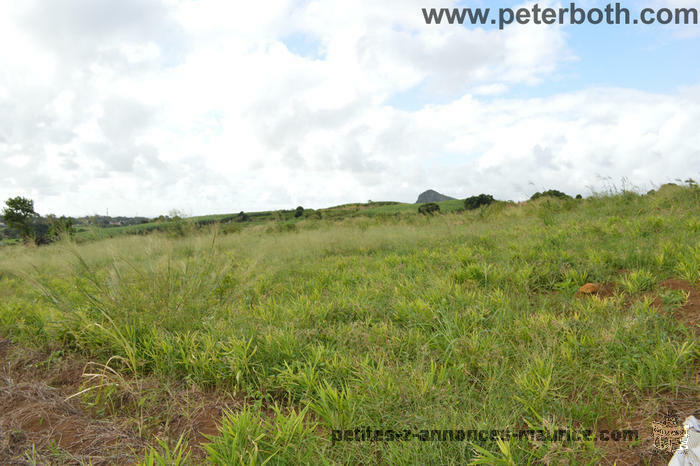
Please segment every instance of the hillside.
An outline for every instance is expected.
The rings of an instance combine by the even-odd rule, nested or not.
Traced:
[[[289,228],[285,225],[290,225],[305,221],[316,221],[327,220],[340,221],[344,219],[362,217],[368,218],[413,215],[418,213],[418,207],[414,204],[387,201],[376,202],[347,204],[321,209],[306,209],[301,218],[295,218],[293,210],[286,210],[251,212],[246,212],[248,219],[244,221],[239,221],[239,214],[219,214],[193,217],[176,220],[166,219],[130,225],[103,227],[96,225],[78,225],[77,241],[93,240],[116,237],[126,235],[141,235],[159,232],[174,232],[178,234],[184,230],[193,230],[217,224],[229,231],[236,231],[258,225],[266,225],[272,228]],[[439,202],[442,212],[452,212],[463,208],[463,201],[459,200]]]
[[[417,198],[416,204],[431,202],[439,202],[451,200],[455,200],[455,198],[441,194],[436,191],[432,190],[427,190],[419,195],[418,200]]]
[[[670,410],[683,417],[697,409],[698,336],[700,317],[700,189],[674,186],[646,196],[628,192],[579,200],[546,198],[519,204],[495,203],[479,210],[444,209],[432,218],[416,214],[416,205],[401,204],[337,206],[338,218],[327,208],[320,216],[291,220],[204,225],[197,229],[100,239],[78,244],[64,241],[40,248],[12,246],[0,250],[0,430],[13,436],[0,436],[0,463],[16,463],[28,458],[39,464],[74,462],[110,464],[162,458],[150,464],[177,464],[177,454],[189,454],[189,462],[221,464],[454,464],[600,464],[624,457],[628,464],[667,462],[670,457],[652,449],[650,422]],[[534,439],[526,436],[509,437],[502,443],[477,438],[449,441],[430,440],[432,429],[460,431],[523,430],[613,431],[626,435],[623,441]],[[361,441],[367,427],[393,437],[390,441]],[[587,283],[600,287],[588,296],[576,292]]]

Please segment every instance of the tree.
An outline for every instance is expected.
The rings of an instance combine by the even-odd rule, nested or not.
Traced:
[[[304,209],[302,206],[298,206],[295,211],[294,216],[296,218],[297,218],[301,217],[304,213]]]
[[[431,203],[426,203],[421,205],[418,209],[418,213],[425,215],[431,215],[431,216],[436,213],[440,212],[440,207],[437,203],[429,202]]]
[[[168,214],[168,218],[169,217],[174,220],[178,220],[184,218],[188,217],[187,216],[184,210],[175,209],[171,209]]]
[[[48,216],[49,223],[48,236],[52,239],[56,239],[61,237],[63,235],[73,236],[75,232],[74,223],[73,219],[63,216],[57,218],[54,216]]]
[[[551,189],[540,193],[539,191],[531,196],[531,201],[542,197],[553,197],[561,199],[570,199],[570,196],[560,191]]]
[[[464,202],[465,208],[467,210],[473,210],[479,208],[479,207],[488,205],[494,202],[493,195],[481,194],[480,195],[467,198]]]
[[[19,232],[23,239],[31,237],[32,232],[31,221],[39,215],[34,211],[34,205],[33,200],[19,196],[6,200],[6,206],[3,210],[3,217],[7,226]]]

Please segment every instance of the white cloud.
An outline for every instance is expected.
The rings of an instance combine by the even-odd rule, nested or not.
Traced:
[[[34,197],[39,211],[63,214],[110,213],[156,215],[177,207],[196,214],[297,206],[321,206],[371,198],[412,201],[419,191],[432,187],[459,197],[484,191],[508,198],[523,198],[534,185],[576,191],[596,182],[596,174],[628,177],[641,182],[697,171],[699,102],[697,89],[688,88],[676,96],[663,96],[618,89],[593,89],[530,100],[505,98],[510,87],[546,81],[571,54],[561,27],[511,27],[505,31],[425,26],[419,1],[275,0],[264,4],[210,0],[124,1],[117,9],[107,0],[59,0],[55,2],[14,2],[0,6],[0,161],[0,198],[20,194]],[[445,103],[408,113],[388,106],[390,96],[414,89]],[[303,56],[294,54],[284,42],[295,35],[307,38],[319,51]]]
[[[485,96],[492,95],[498,95],[506,93],[508,90],[508,86],[502,83],[495,83],[493,84],[482,85],[471,89],[470,93],[474,95],[481,95]]]

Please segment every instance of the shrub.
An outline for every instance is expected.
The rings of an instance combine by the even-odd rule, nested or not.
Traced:
[[[297,218],[301,217],[304,213],[304,209],[302,206],[298,206],[295,211],[294,216],[296,218]]]
[[[469,210],[473,210],[483,206],[489,205],[494,202],[493,195],[481,194],[477,196],[473,196],[468,198],[464,200],[465,209]]]
[[[421,214],[426,215],[432,215],[436,213],[440,212],[440,208],[438,204],[434,203],[430,202],[432,203],[426,203],[422,205],[418,208],[418,212]]]
[[[54,216],[50,216],[47,218],[49,222],[48,236],[53,238],[57,238],[66,235],[72,237],[75,233],[74,221],[70,218],[64,216],[57,218]]]
[[[570,196],[560,191],[551,189],[553,190],[549,190],[542,192],[538,192],[532,195],[530,199],[533,200],[543,197],[553,197],[561,199],[570,199]]]
[[[576,197],[577,201],[578,200],[582,199],[582,195],[581,194],[577,194]]]

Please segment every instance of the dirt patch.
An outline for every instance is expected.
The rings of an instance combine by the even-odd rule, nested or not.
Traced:
[[[0,340],[0,464],[28,464],[32,462],[43,464],[129,464],[139,460],[146,445],[131,429],[113,420],[100,420],[90,414],[77,399],[66,400],[80,386],[83,364],[77,360],[58,360],[53,354],[44,354],[34,351],[17,349],[6,340]]]
[[[691,415],[700,416],[700,393],[696,390],[689,390],[675,394],[668,393],[650,398],[641,404],[634,417],[629,420],[610,422],[601,422],[598,429],[631,429],[639,432],[639,441],[637,445],[632,445],[628,442],[599,442],[598,444],[606,453],[604,464],[615,464],[620,466],[646,464],[657,465],[666,465],[673,454],[655,449],[652,427],[652,421],[660,422],[664,417],[671,415],[678,418],[682,424],[685,418]],[[682,290],[689,295],[686,303],[678,310],[670,315],[687,326],[698,335],[700,328],[700,288],[682,280],[670,279],[661,283],[660,287],[675,290]],[[641,297],[655,298],[652,305],[661,312],[666,312],[660,297],[650,294]],[[691,387],[696,386],[697,382],[693,380],[687,384]]]
[[[611,422],[607,421],[601,422],[598,426],[598,430],[604,429],[611,430],[623,430],[628,429],[638,431],[639,435],[639,441],[634,443],[626,442],[597,442],[598,446],[605,450],[606,454],[603,464],[622,466],[646,464],[655,465],[667,465],[673,453],[658,450],[654,446],[654,440],[652,426],[653,421],[659,421],[669,414],[676,416],[681,424],[685,418],[691,415],[700,416],[700,398],[698,394],[688,393],[675,395],[667,393],[648,400],[635,410],[635,415],[629,420]]]
[[[586,283],[585,285],[581,286],[577,292],[577,295],[581,296],[582,295],[589,295],[596,294],[600,291],[600,286],[596,284],[590,283]]]
[[[102,396],[101,402],[89,405],[83,396],[72,396],[84,389],[109,380],[90,380],[82,375],[86,372],[96,372],[94,365],[88,365],[87,361],[58,352],[40,352],[17,347],[6,340],[0,339],[0,464],[29,464],[28,454],[41,464],[132,464],[140,461],[149,445],[156,445],[156,438],[167,439],[173,446],[181,434],[191,449],[191,459],[196,462],[204,457],[203,443],[218,433],[219,423],[225,410],[237,411],[248,401],[242,395],[234,396],[219,392],[207,392],[181,383],[165,386],[153,377],[139,380],[119,379],[122,383],[112,386],[108,401]]]
[[[247,402],[243,397],[226,396],[225,394],[207,393],[193,388],[171,391],[168,402],[171,407],[172,414],[169,420],[167,430],[163,433],[170,438],[176,439],[183,434],[192,447],[194,456],[203,455],[201,444],[209,442],[208,437],[217,435],[220,422],[226,410],[236,411],[243,407]]]
[[[597,293],[597,296],[605,298],[611,297],[615,296],[616,288],[616,286],[612,283],[602,283],[599,290]]]
[[[26,383],[4,378],[0,383],[0,430],[7,435],[0,436],[0,461],[4,464],[21,464],[32,447],[39,458],[53,457],[54,461],[65,463],[89,462],[95,464],[131,463],[137,460],[137,453],[143,451],[144,443],[132,432],[114,423],[92,419],[74,403],[65,400],[65,393],[41,383],[32,382]]]
[[[592,296],[596,296],[602,298],[606,298],[615,296],[616,288],[614,284],[610,283],[602,283],[598,284],[588,283],[583,286],[576,292],[576,296],[581,297]]]

